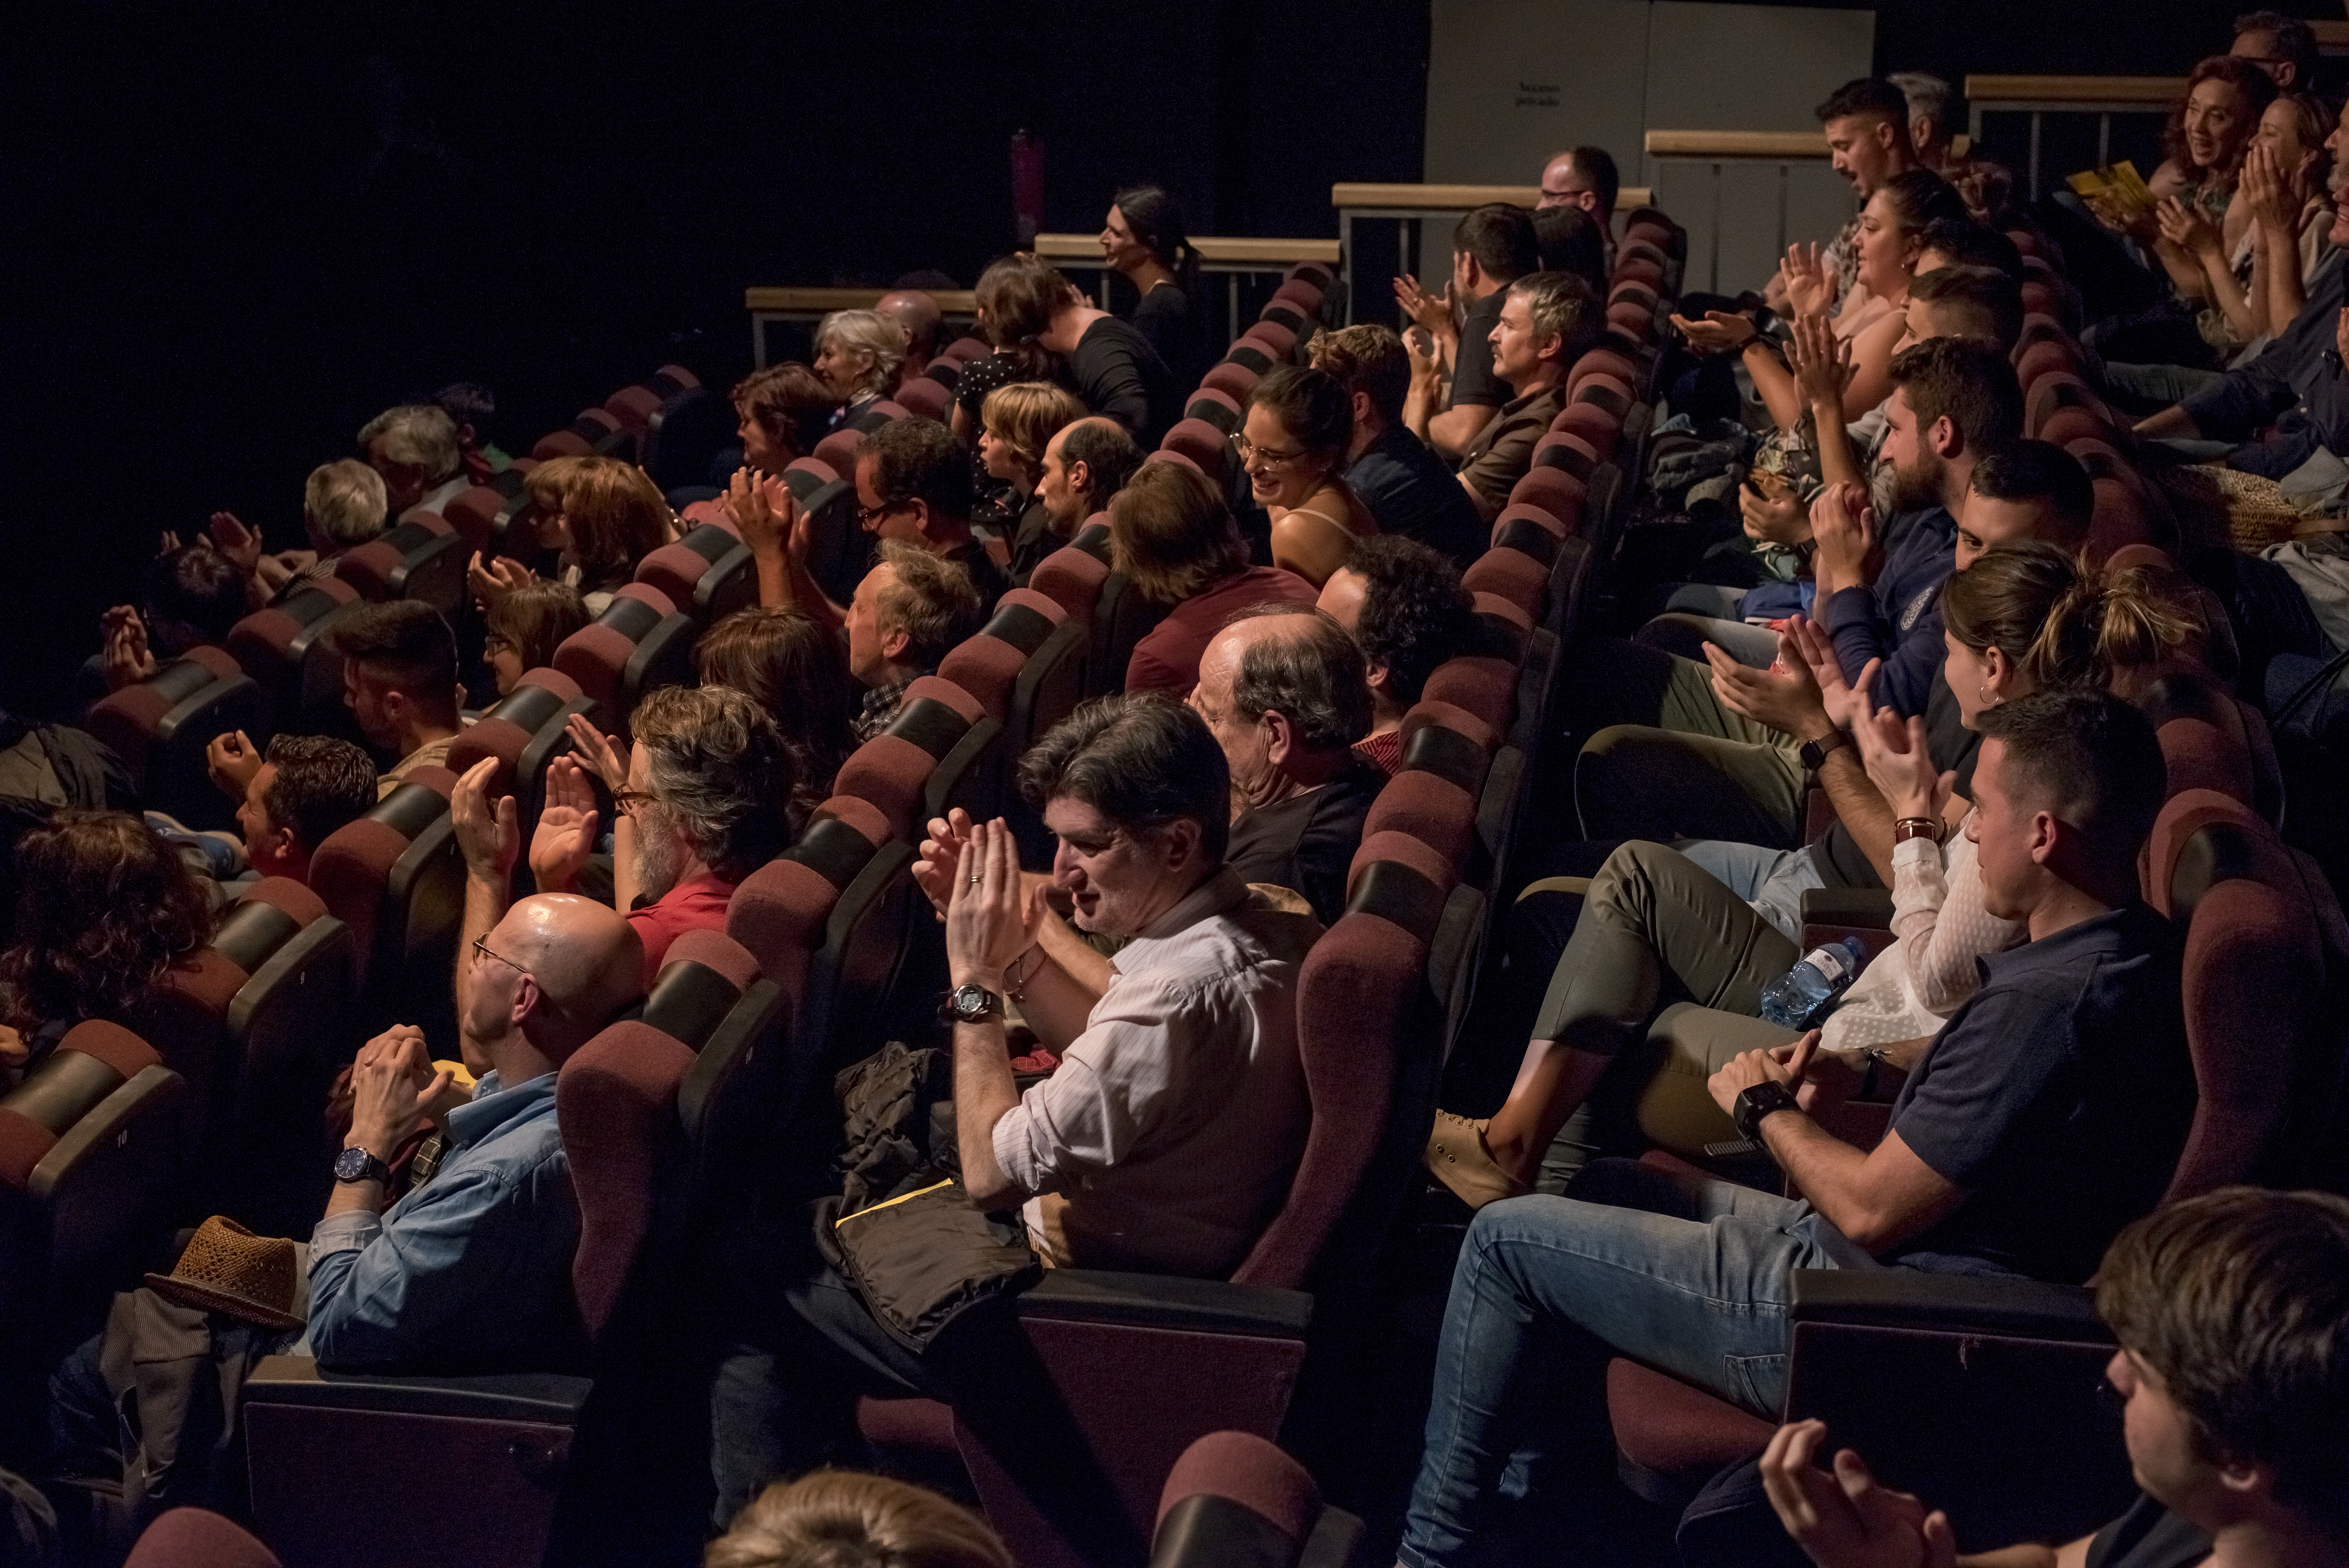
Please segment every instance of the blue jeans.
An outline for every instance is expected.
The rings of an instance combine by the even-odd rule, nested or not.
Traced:
[[[1488,1204],[1472,1222],[1454,1274],[1438,1353],[1423,1459],[1398,1558],[1411,1568],[1433,1568],[1467,1560],[1482,1500],[1540,1461],[1541,1426],[1555,1420],[1604,1428],[1603,1369],[1591,1343],[1668,1371],[1766,1417],[1777,1416],[1785,1390],[1785,1308],[1794,1269],[1880,1266],[1803,1203],[1722,1181],[1684,1182],[1634,1162],[1605,1160],[1584,1170],[1568,1198],[1533,1196]],[[1535,1398],[1547,1355],[1578,1356],[1587,1371],[1577,1387]]]
[[[1805,891],[1825,887],[1815,859],[1807,849],[1784,851],[1722,841],[1683,841],[1673,846],[1685,857],[1745,900],[1763,918],[1798,945],[1802,939],[1801,898]]]

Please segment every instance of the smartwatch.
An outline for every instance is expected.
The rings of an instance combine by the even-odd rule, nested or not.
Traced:
[[[1804,742],[1799,748],[1799,760],[1806,772],[1816,772],[1827,756],[1853,743],[1849,734],[1840,728],[1831,731],[1824,739]]]
[[[388,1166],[364,1148],[354,1146],[340,1150],[333,1164],[333,1174],[338,1182],[354,1183],[370,1180],[388,1184],[391,1174]]]
[[[1744,1138],[1757,1143],[1762,1142],[1761,1123],[1770,1115],[1782,1110],[1800,1109],[1795,1096],[1776,1081],[1766,1081],[1742,1090],[1734,1103],[1733,1118],[1737,1130]]]
[[[955,988],[949,993],[941,1010],[941,1020],[952,1024],[979,1024],[992,1017],[1001,1016],[1004,1011],[1001,998],[991,989],[977,984],[968,984]]]

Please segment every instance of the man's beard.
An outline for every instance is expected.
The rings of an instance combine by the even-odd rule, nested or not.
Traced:
[[[1912,469],[1903,470],[1891,462],[1880,460],[1870,474],[1870,500],[1880,523],[1900,514],[1926,510],[1940,504],[1942,460],[1936,454],[1929,456]]]
[[[657,900],[676,887],[686,861],[685,849],[670,813],[656,802],[645,801],[636,807],[633,855],[639,892],[648,900]]]

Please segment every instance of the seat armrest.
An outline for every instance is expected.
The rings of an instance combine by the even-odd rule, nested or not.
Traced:
[[[2110,1344],[2113,1335],[2095,1312],[2092,1293],[2081,1287],[2047,1284],[2018,1276],[1929,1274],[1915,1270],[1794,1270],[1788,1323],[1829,1323]]]
[[[590,1378],[548,1373],[531,1373],[453,1377],[345,1372],[324,1369],[311,1357],[284,1355],[263,1357],[246,1381],[243,1397],[248,1403],[305,1406],[576,1426],[593,1386]]]
[[[1801,893],[1800,917],[1803,923],[1889,929],[1893,913],[1892,896],[1889,890],[1851,888],[1838,889],[1813,888]]]
[[[1164,1275],[1075,1269],[1046,1269],[1039,1282],[1017,1298],[1021,1317],[1112,1322],[1201,1332],[1303,1337],[1311,1321],[1313,1299],[1309,1294],[1274,1287]]]

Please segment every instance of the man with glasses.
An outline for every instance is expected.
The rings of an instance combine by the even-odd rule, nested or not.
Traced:
[[[579,1346],[568,1278],[580,1221],[555,1117],[556,1069],[643,992],[641,946],[631,925],[610,907],[570,894],[540,894],[502,908],[503,884],[520,846],[511,799],[494,818],[474,811],[458,829],[469,867],[466,935],[455,974],[462,1061],[478,1077],[469,1097],[446,1068],[435,1071],[422,1030],[398,1025],[360,1048],[353,1067],[353,1125],[335,1165],[336,1187],[310,1243],[308,1346],[323,1365],[349,1367],[398,1366],[425,1370],[522,1370],[558,1365]],[[431,1178],[382,1210],[392,1160],[429,1121],[441,1126],[449,1145]],[[468,774],[478,803],[488,762]]]
[[[1604,247],[1603,263],[1606,275],[1611,275],[1614,260],[1613,222],[1619,188],[1619,174],[1614,160],[1606,150],[1593,146],[1578,146],[1553,155],[1542,171],[1537,211],[1564,206],[1574,206],[1588,214],[1598,230]]]
[[[1005,574],[972,533],[968,519],[972,500],[972,471],[968,451],[946,426],[935,420],[909,418],[895,420],[870,433],[860,447],[854,469],[859,525],[880,541],[908,543],[965,568],[978,590],[983,618],[1009,585]]]

